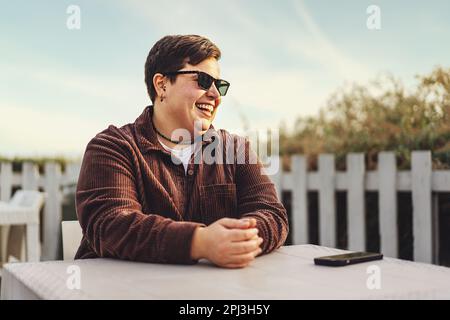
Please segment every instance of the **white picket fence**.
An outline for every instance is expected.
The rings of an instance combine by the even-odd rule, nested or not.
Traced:
[[[72,163],[67,165],[64,173],[62,173],[60,165],[56,163],[46,163],[43,176],[39,174],[37,165],[30,163],[24,163],[20,174],[13,172],[12,163],[0,163],[0,201],[7,201],[11,198],[13,189],[18,187],[24,190],[42,190],[46,193],[46,197],[43,215],[42,228],[43,232],[42,236],[43,240],[41,251],[41,260],[54,260],[58,258],[58,246],[60,241],[62,214],[62,206],[63,196],[66,189],[74,187],[77,183],[80,167],[80,163]]]
[[[290,222],[293,244],[303,244],[308,242],[308,202],[307,191],[318,191],[319,197],[319,245],[331,247],[336,247],[336,208],[335,195],[336,191],[347,191],[348,250],[365,250],[365,191],[377,191],[379,195],[379,214],[380,250],[388,257],[398,257],[397,195],[398,191],[412,191],[413,217],[413,252],[415,261],[437,263],[438,247],[438,229],[437,204],[433,205],[432,192],[450,192],[450,170],[432,171],[431,152],[427,151],[413,151],[412,157],[411,171],[397,171],[395,154],[391,152],[381,152],[378,156],[378,171],[365,171],[364,154],[348,154],[346,160],[347,172],[336,172],[334,155],[324,154],[319,156],[318,172],[307,172],[307,161],[305,157],[296,155],[292,157],[291,172],[279,172],[272,177],[280,197],[282,190],[292,191],[292,216]]]
[[[431,263],[436,262],[438,249],[437,218],[436,206],[432,205],[432,192],[450,192],[450,171],[432,171],[431,162],[431,153],[427,151],[414,151],[412,155],[412,171],[397,171],[395,155],[390,152],[383,152],[378,155],[378,171],[365,171],[364,154],[348,154],[347,159],[347,172],[336,171],[334,155],[326,154],[319,156],[319,167],[317,172],[307,172],[307,161],[304,156],[296,155],[292,157],[291,173],[279,171],[271,177],[275,184],[280,198],[282,190],[292,191],[292,207],[291,228],[293,244],[301,244],[308,243],[308,191],[319,191],[319,245],[336,247],[336,210],[335,195],[336,191],[347,191],[348,203],[348,250],[365,250],[365,212],[364,195],[365,191],[379,191],[379,218],[381,250],[386,256],[398,257],[397,191],[412,191],[413,207],[413,232],[414,260]],[[81,164],[69,164],[63,174],[57,163],[46,163],[44,175],[40,175],[36,166],[30,163],[24,163],[22,173],[13,173],[11,163],[0,163],[0,201],[10,200],[12,187],[19,187],[30,190],[43,189],[47,194],[43,220],[43,243],[41,260],[56,260],[60,238],[60,225],[62,217],[62,199],[63,189],[76,184]],[[279,161],[279,158],[272,158],[271,161]]]

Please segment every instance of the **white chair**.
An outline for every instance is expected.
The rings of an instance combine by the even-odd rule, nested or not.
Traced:
[[[78,220],[73,221],[62,221],[62,228],[63,250],[63,260],[73,260],[78,249],[82,238],[82,230]]]
[[[36,262],[40,260],[40,239],[39,234],[40,224],[39,213],[45,201],[45,194],[39,191],[23,190],[19,190],[14,193],[12,199],[8,202],[0,202],[0,225],[26,225],[26,249],[27,253],[26,257],[27,261]]]

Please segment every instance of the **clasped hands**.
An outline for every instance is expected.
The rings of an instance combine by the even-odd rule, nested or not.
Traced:
[[[248,266],[262,251],[261,246],[263,239],[258,236],[258,230],[256,227],[256,219],[252,218],[235,219],[231,218],[223,218],[206,227],[197,227],[193,236],[191,250],[191,255],[192,259],[197,260],[202,258],[207,259],[219,267],[230,268],[242,268]]]

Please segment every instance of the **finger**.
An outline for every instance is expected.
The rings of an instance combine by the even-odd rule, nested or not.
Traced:
[[[262,242],[262,238],[256,236],[250,240],[246,241],[234,242],[231,245],[230,253],[233,254],[243,254],[251,252],[256,250],[259,249],[260,245]]]
[[[253,236],[250,240],[256,240],[261,239],[262,241],[262,238],[257,235]]]
[[[247,229],[243,230],[235,229],[229,231],[229,238],[232,242],[243,241],[249,240],[258,235],[258,229],[254,228],[250,228],[252,229]]]
[[[243,254],[235,255],[230,256],[229,263],[232,264],[238,264],[238,265],[242,264],[249,263],[255,259],[256,254],[257,254],[259,249],[256,250],[248,253]]]
[[[246,218],[249,219],[250,223],[249,228],[255,228],[257,224],[257,222],[255,218]]]
[[[229,229],[244,229],[249,228],[251,222],[250,220],[245,218],[243,219],[223,218],[218,221],[221,225]]]
[[[256,249],[248,253],[249,256],[253,256],[253,259],[252,260],[262,253],[262,249],[261,247],[257,247]]]
[[[254,258],[260,254],[262,253],[262,248],[258,247],[257,248],[249,253],[251,255],[253,255],[253,259]]]
[[[247,265],[251,263],[262,251],[262,249],[261,248],[257,248],[257,249],[251,252],[244,254],[237,255],[233,255],[229,256],[227,260],[229,260],[223,265],[231,265],[238,266]]]
[[[257,222],[255,218],[249,217],[244,217],[239,220],[243,222],[242,227],[245,228],[255,228]]]

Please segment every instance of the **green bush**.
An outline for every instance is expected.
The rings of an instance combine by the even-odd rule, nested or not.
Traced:
[[[410,153],[414,150],[432,150],[433,169],[446,169],[450,167],[450,70],[438,66],[427,76],[417,76],[419,83],[411,92],[406,90],[400,81],[388,75],[383,76],[365,86],[355,84],[349,88],[337,90],[329,99],[324,109],[315,117],[300,118],[296,121],[293,132],[287,132],[280,126],[280,152],[284,156],[283,165],[289,168],[288,155],[300,153],[308,155],[310,169],[317,168],[317,155],[321,153],[332,153],[336,155],[339,169],[345,167],[345,155],[351,152],[362,152],[366,154],[366,161],[369,169],[375,169],[377,160],[377,154],[382,151],[392,151],[396,153],[399,169],[407,169],[410,165]]]

